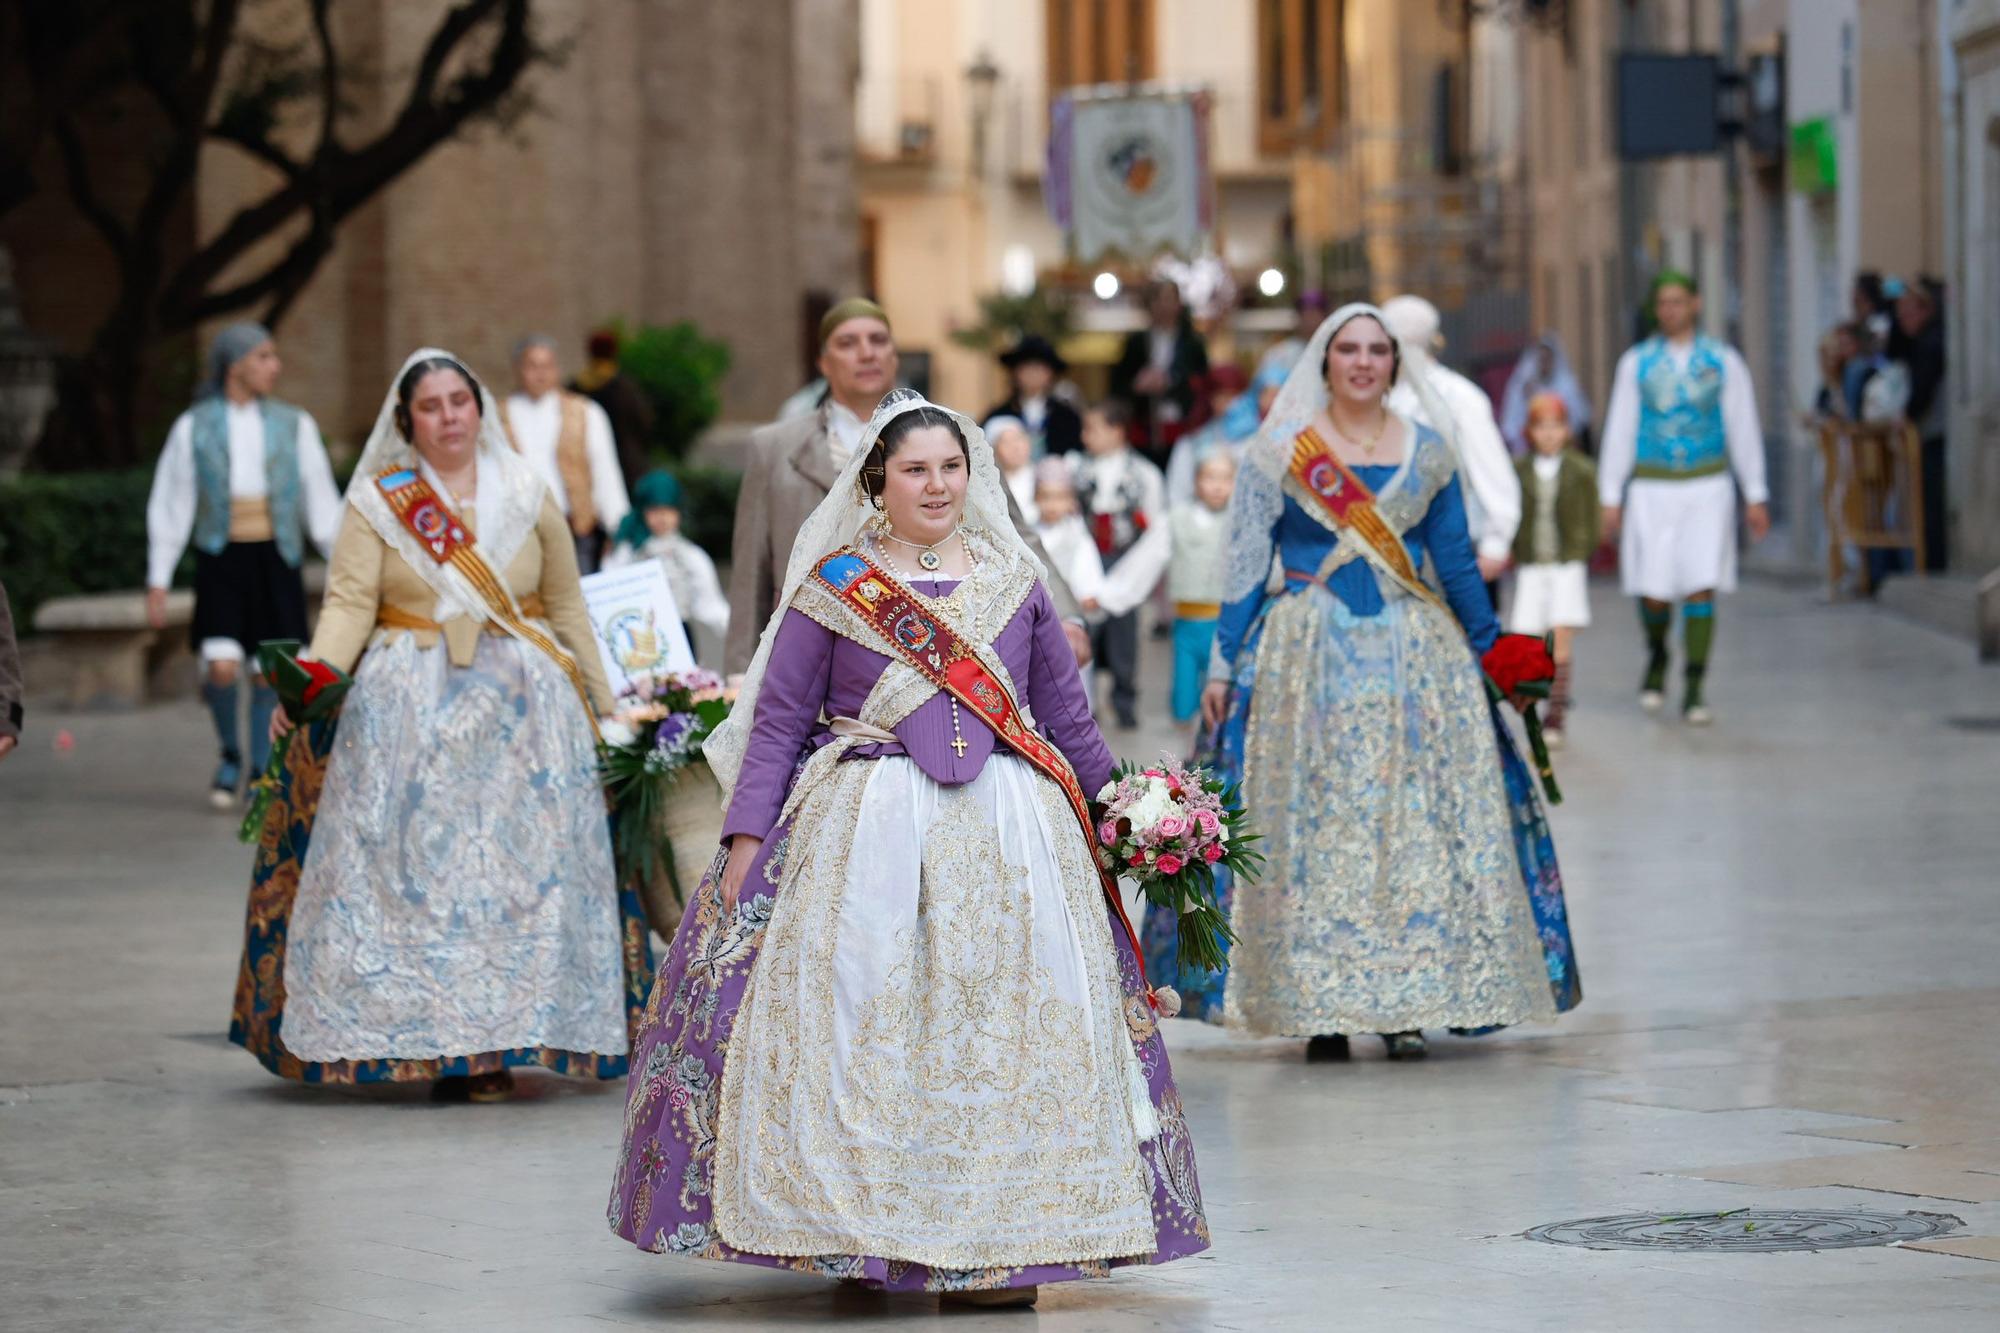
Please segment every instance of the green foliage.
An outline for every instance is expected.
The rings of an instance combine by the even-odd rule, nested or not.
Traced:
[[[18,632],[27,632],[37,606],[53,598],[80,593],[137,589],[145,583],[147,549],[145,509],[152,479],[151,468],[111,472],[63,474],[28,474],[0,483],[0,580],[6,584]]]
[[[728,344],[706,337],[689,321],[666,325],[642,325],[633,330],[616,321],[611,326],[619,334],[619,365],[647,395],[656,414],[650,442],[653,451],[674,460],[682,459],[696,438],[721,413],[720,384],[732,361]]]
[[[152,482],[151,468],[110,472],[29,474],[0,483],[0,580],[7,588],[18,632],[27,633],[36,607],[53,598],[82,593],[130,590],[143,587],[146,571],[146,504]],[[721,560],[728,560],[741,474],[729,468],[683,465],[674,469],[685,490],[684,530],[690,539]],[[175,582],[186,587],[191,579],[192,555],[185,556]]]
[[[672,470],[683,487],[683,532],[692,541],[719,560],[727,561],[730,556],[737,501],[742,482],[742,474],[732,469],[709,466],[679,465]]]
[[[980,321],[972,327],[955,331],[950,335],[955,343],[976,350],[996,353],[1010,346],[1026,334],[1037,334],[1059,347],[1072,331],[1072,308],[1067,298],[1039,286],[1025,296],[1011,296],[1004,293],[990,293],[979,298]]]

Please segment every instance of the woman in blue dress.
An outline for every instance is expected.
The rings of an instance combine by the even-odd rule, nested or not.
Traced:
[[[1349,305],[1325,320],[1306,348],[1249,449],[1233,503],[1224,602],[1203,710],[1225,768],[1238,778],[1268,861],[1258,880],[1229,887],[1235,943],[1226,974],[1180,974],[1186,1011],[1258,1034],[1309,1036],[1308,1058],[1346,1058],[1348,1033],[1384,1033],[1392,1059],[1422,1056],[1424,1027],[1474,1031],[1556,1016],[1580,998],[1554,852],[1532,777],[1486,689],[1481,660],[1506,685],[1540,645],[1503,637],[1477,570],[1451,441],[1392,412],[1383,400],[1403,369],[1400,350],[1373,306]],[[1171,921],[1149,922],[1160,974],[1172,976]],[[1432,421],[1450,421],[1444,408],[1426,401]]]

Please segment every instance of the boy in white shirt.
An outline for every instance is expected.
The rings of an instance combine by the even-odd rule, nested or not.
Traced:
[[[1073,475],[1082,512],[1107,573],[1094,607],[1086,601],[1085,611],[1102,610],[1105,618],[1092,627],[1094,658],[1112,677],[1112,704],[1119,728],[1129,730],[1137,726],[1138,611],[1158,583],[1171,549],[1161,470],[1130,446],[1127,433],[1132,411],[1120,400],[1106,400],[1087,409],[1082,420],[1083,453],[1073,459]]]

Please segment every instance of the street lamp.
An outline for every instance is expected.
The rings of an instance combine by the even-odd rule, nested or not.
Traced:
[[[1001,71],[983,47],[974,63],[965,70],[971,119],[971,165],[974,176],[984,176],[986,167],[988,132]]]

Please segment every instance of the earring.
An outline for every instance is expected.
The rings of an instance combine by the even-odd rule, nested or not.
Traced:
[[[882,514],[886,514],[886,506],[882,497],[879,494],[871,497],[871,503],[878,513]]]

